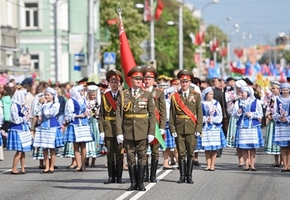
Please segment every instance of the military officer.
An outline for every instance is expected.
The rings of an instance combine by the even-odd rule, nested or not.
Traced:
[[[200,94],[196,93],[194,90],[190,89],[190,85],[193,78],[194,77],[191,71],[184,69],[179,71],[177,75],[180,81],[181,86],[180,90],[173,95],[171,99],[170,118],[170,130],[176,142],[178,153],[180,176],[178,183],[185,183],[185,177],[187,177],[187,183],[193,184],[192,175],[192,171],[194,160],[194,150],[196,146],[196,136],[200,135],[202,130],[202,126],[203,118],[201,100]],[[186,163],[185,156],[187,156],[187,166]]]
[[[159,127],[161,134],[164,135],[166,126],[166,111],[165,96],[163,91],[159,89],[156,89],[153,85],[155,80],[158,76],[158,72],[155,68],[151,66],[148,66],[143,69],[145,69],[144,80],[145,90],[152,93],[154,99],[155,107],[155,111],[157,123]],[[156,177],[156,172],[158,164],[159,156],[159,152],[158,150],[160,145],[156,138],[155,138],[151,144],[150,142],[151,152],[151,157],[150,178],[150,182],[157,182]],[[148,158],[147,156],[147,161],[145,169],[144,181],[147,182],[149,181]]]
[[[118,183],[125,183],[122,179],[123,165],[123,154],[121,153],[122,145],[117,144],[116,120],[116,116],[115,118],[116,113],[117,103],[116,104],[117,99],[120,94],[119,87],[123,80],[121,71],[116,70],[111,70],[106,74],[106,78],[109,83],[110,90],[106,92],[102,95],[101,102],[100,113],[99,128],[101,136],[105,137],[105,144],[108,149],[107,156],[108,176],[109,176],[108,180],[103,183],[108,184],[117,182]]]
[[[154,139],[154,134],[156,122],[154,101],[152,93],[148,92],[141,88],[144,74],[144,70],[141,66],[136,66],[130,70],[127,76],[129,76],[131,81],[131,88],[123,91],[122,92],[118,99],[116,114],[117,140],[119,144],[124,143],[125,149],[127,154],[127,158],[128,168],[131,184],[127,191],[135,190],[144,191],[146,190],[143,183],[144,179],[144,173],[146,162],[146,154],[148,143],[151,143]],[[135,153],[136,151],[138,162],[138,171],[136,165]]]

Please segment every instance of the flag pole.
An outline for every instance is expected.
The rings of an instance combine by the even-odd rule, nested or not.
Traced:
[[[154,0],[150,0],[150,58],[152,61],[155,60],[155,44],[154,37],[155,39],[154,32],[154,25],[155,15],[154,4]]]

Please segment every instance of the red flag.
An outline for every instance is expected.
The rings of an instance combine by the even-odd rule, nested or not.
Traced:
[[[210,41],[210,48],[211,52],[215,52],[218,47],[219,43],[215,38],[213,41]]]
[[[225,57],[227,54],[227,48],[222,48],[220,51],[220,55],[221,57]]]
[[[234,51],[235,55],[239,58],[241,58],[243,55],[243,49],[241,48],[236,48]]]
[[[108,25],[113,25],[117,24],[118,20],[118,17],[114,18],[116,19],[111,19],[107,20]]]
[[[132,52],[130,48],[126,34],[124,28],[121,16],[120,15],[119,31],[120,47],[120,51],[121,63],[123,71],[123,74],[125,78],[125,83],[129,86],[131,86],[130,78],[127,75],[130,70],[134,67],[136,66],[136,65]]]
[[[245,68],[238,68],[235,66],[234,65],[231,61],[230,65],[231,67],[231,72],[237,75],[239,75],[243,76],[245,73]]]
[[[195,44],[197,45],[201,45],[203,43],[204,39],[204,32],[197,32],[195,38]]]
[[[155,12],[155,18],[157,21],[160,17],[163,11],[164,5],[162,1],[163,0],[158,0]]]
[[[150,13],[150,9],[149,0],[145,0],[144,5],[144,7],[143,18],[145,22],[150,21],[151,17]]]

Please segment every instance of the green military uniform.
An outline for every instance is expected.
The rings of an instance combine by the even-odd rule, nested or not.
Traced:
[[[149,88],[145,89],[152,93],[154,99],[155,107],[155,111],[159,128],[159,129],[163,129],[163,133],[165,133],[166,123],[166,111],[165,96],[163,91],[159,89],[154,88],[153,85]],[[156,177],[156,173],[158,164],[159,156],[159,150],[158,150],[160,146],[156,138],[150,145],[151,151],[151,158],[150,177],[150,181],[153,182],[157,182]],[[151,78],[155,79],[158,77],[158,73],[156,69],[151,66],[149,66],[144,68],[145,72],[144,78]],[[149,179],[148,156],[147,158],[146,167],[144,177],[144,181],[149,181]]]
[[[118,145],[116,137],[117,136],[115,119],[116,113],[116,100],[120,95],[120,91],[117,91],[117,93],[113,94],[112,91],[108,91],[102,95],[101,102],[100,112],[101,116],[99,120],[99,127],[100,133],[105,132],[105,144],[108,150],[107,155],[107,160],[108,172],[109,178],[104,184],[115,183],[115,176],[117,179],[117,183],[125,183],[122,181],[123,163],[123,154],[121,154],[122,145]],[[116,80],[122,82],[122,73],[117,70],[111,70],[106,74],[106,78],[109,83],[112,80]]]
[[[152,93],[146,91],[140,88],[133,89],[132,86],[130,89],[122,91],[121,96],[118,97],[118,101],[116,113],[116,119],[117,135],[124,135],[124,144],[127,155],[128,168],[131,182],[131,186],[127,190],[134,190],[138,189],[144,191],[146,190],[143,184],[144,176],[144,171],[146,163],[146,153],[148,145],[148,134],[153,135],[155,131],[156,120],[155,113],[155,109],[153,97]],[[132,78],[139,78],[139,81],[143,77],[144,71],[142,67],[134,67],[129,71],[128,75]],[[136,164],[135,153],[137,153],[138,161],[138,180],[136,175],[137,173]]]
[[[193,183],[192,178],[192,170],[194,159],[194,152],[196,145],[196,140],[195,133],[197,132],[202,133],[202,126],[203,118],[201,100],[200,94],[190,89],[186,91],[182,91],[181,88],[177,93],[173,95],[171,99],[170,118],[170,129],[171,133],[177,133],[176,142],[178,152],[179,166],[180,173],[181,177],[178,183],[182,183],[185,182],[185,176],[187,177],[187,183]],[[181,80],[185,80],[192,81],[193,76],[192,72],[187,70],[181,70],[177,76]],[[195,117],[197,121],[193,122],[187,113],[185,113],[181,106],[178,102],[178,97],[179,97],[184,104],[190,111]],[[184,92],[188,92],[187,97],[182,96]],[[187,168],[186,166],[185,157],[187,154]],[[185,168],[187,170],[187,174],[185,175]]]

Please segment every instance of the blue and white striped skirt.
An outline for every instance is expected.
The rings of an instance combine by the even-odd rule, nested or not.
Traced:
[[[7,150],[10,150],[22,152],[27,152],[32,150],[32,137],[30,132],[29,131],[15,130],[8,130],[7,144],[6,146]]]
[[[290,126],[286,126],[278,124],[276,124],[275,127],[275,131],[273,137],[273,144],[274,144],[281,147],[289,147],[290,145],[290,134],[289,129],[290,131]]]
[[[165,131],[166,137],[165,142],[166,148],[167,148],[171,149],[176,148],[175,138],[171,135],[171,133],[169,129],[169,127],[166,127]]]
[[[226,146],[226,141],[222,127],[214,129],[206,130],[207,131],[203,130],[202,133],[203,137],[198,136],[197,139],[196,149],[199,150],[214,151],[222,148]]]
[[[34,160],[43,160],[44,159],[43,148],[34,148],[32,152],[32,156]]]
[[[234,147],[244,149],[254,149],[259,148],[264,146],[264,142],[262,133],[260,125],[256,127],[248,128],[238,128],[236,132]]]
[[[55,148],[62,147],[64,146],[62,133],[60,129],[61,128],[56,127],[55,128],[51,128],[47,130],[46,129],[36,128],[35,139],[34,137],[34,142],[33,146],[35,147],[50,148],[54,149]]]
[[[75,157],[74,152],[73,142],[66,142],[62,153],[61,156],[62,157],[74,158]]]
[[[83,126],[79,126],[69,125],[66,129],[64,138],[64,142],[89,142],[94,140],[94,138],[89,125]]]

